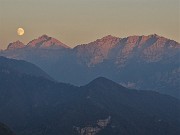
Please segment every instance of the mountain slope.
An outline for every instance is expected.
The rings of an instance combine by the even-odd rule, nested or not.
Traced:
[[[44,134],[49,135],[89,135],[90,133],[94,135],[104,135],[108,134],[115,135],[145,135],[143,134],[150,135],[178,135],[180,132],[179,127],[180,121],[179,117],[180,101],[170,96],[162,95],[156,92],[131,90],[124,87],[112,81],[102,77],[96,79],[85,86],[77,87],[67,84],[54,82],[46,79],[28,75],[26,74],[20,74],[17,72],[0,72],[0,121],[8,124],[19,135],[40,135]]]
[[[10,43],[7,48],[7,50],[11,50],[18,49],[26,47],[25,46],[22,42],[18,41],[12,43]]]
[[[54,38],[50,37],[46,35],[43,35],[37,39],[35,39],[29,42],[27,45],[28,48],[34,48],[38,49],[36,48],[51,49],[58,49],[65,48],[69,48],[68,46]]]
[[[37,46],[35,47],[26,47],[22,49],[8,50],[2,51],[0,55],[12,58],[25,60],[32,63],[36,64],[49,74],[55,79],[59,81],[73,84],[78,85],[82,85],[86,84],[91,80],[99,76],[103,76],[111,79],[127,87],[139,89],[152,90],[167,94],[180,98],[179,92],[180,86],[179,84],[180,80],[179,57],[180,59],[180,44],[172,40],[153,34],[154,35],[142,36],[131,36],[124,38],[119,38],[111,36],[110,35],[103,38],[87,44],[79,45],[72,49],[70,48],[53,49],[52,43],[48,48],[44,49],[43,47],[44,45],[50,37],[46,36],[43,36],[29,43],[29,46]]]
[[[73,49],[76,54],[78,61],[79,61],[88,66],[88,67],[93,66],[99,63],[103,62],[103,60],[108,58],[109,53],[111,49],[119,43],[120,39],[121,38],[114,37],[110,35],[107,36],[102,38],[88,44],[81,45],[77,46]]]
[[[13,72],[19,74],[25,74],[38,77],[42,77],[44,78],[51,79],[51,80],[53,79],[42,70],[33,64],[27,62],[22,60],[9,59],[4,57],[0,56],[0,72],[10,73]]]

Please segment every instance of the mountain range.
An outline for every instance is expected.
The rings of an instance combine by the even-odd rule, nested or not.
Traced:
[[[35,65],[29,63],[24,61],[5,58],[1,56],[0,61],[0,121],[7,125],[18,135],[95,135],[173,135],[180,135],[180,119],[179,115],[180,109],[180,100],[173,97],[156,92],[131,89],[126,88],[104,77],[99,77],[81,87],[59,82],[47,78],[46,74],[34,74],[34,69],[38,69],[38,72],[45,73]],[[20,65],[26,65],[27,71],[20,72],[19,68],[16,68]],[[0,134],[1,132],[1,126],[0,124]]]
[[[87,44],[78,45],[72,49],[63,43],[51,37],[44,35],[38,38],[31,41],[26,45],[25,45],[19,41],[9,44],[6,50],[1,51],[0,55],[5,57],[28,61],[40,67],[46,72],[54,79],[61,82],[70,83],[78,86],[87,84],[91,80],[100,76],[108,78],[124,86],[131,88],[141,89],[148,90],[154,90],[163,93],[171,95],[179,98],[180,94],[179,90],[180,88],[179,81],[180,83],[180,68],[179,63],[180,53],[180,44],[177,42],[155,34],[151,35],[145,36],[131,36],[124,38],[120,38],[109,35],[107,36]]]

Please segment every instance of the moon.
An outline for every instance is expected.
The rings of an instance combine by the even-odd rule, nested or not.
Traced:
[[[18,28],[17,30],[17,34],[20,36],[24,35],[25,32],[23,28]]]

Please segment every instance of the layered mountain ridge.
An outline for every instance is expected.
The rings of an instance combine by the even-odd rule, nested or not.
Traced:
[[[180,45],[178,42],[153,34],[154,35],[142,36],[131,36],[124,38],[120,38],[109,35],[95,41],[85,44],[79,45],[73,48],[71,48],[56,40],[46,35],[44,35],[30,42],[24,47],[20,48],[8,49],[0,52],[0,55],[5,57],[18,59],[25,60],[32,63],[37,65],[45,71],[51,76],[58,81],[65,82],[77,85],[83,85],[95,78],[99,76],[104,76],[125,86],[140,89],[150,89],[168,94],[179,97],[179,91],[180,87],[179,83],[180,79],[180,67],[179,63],[180,55]]]
[[[7,50],[11,50],[15,49],[24,48],[25,46],[22,42],[18,40],[18,41],[11,43],[8,45]]]
[[[153,44],[155,45],[159,45],[162,47],[178,47],[178,48],[180,47],[175,45],[180,43],[173,40],[168,39],[164,37],[160,36],[156,34],[151,34],[153,35],[143,36],[131,36],[124,38],[120,38],[112,36],[113,35],[108,35],[100,39],[98,39],[95,41],[91,42],[87,44],[78,45],[75,47],[73,48],[76,48],[84,46],[110,46],[110,47],[114,46],[118,44],[132,44],[130,45],[135,46],[139,48],[148,43],[150,43],[149,45]],[[45,48],[49,48],[56,46],[67,48],[71,48],[67,45],[66,45],[60,41],[45,34],[29,42],[26,46],[20,41],[19,40],[8,45],[7,50],[9,49],[16,49],[26,47]],[[168,46],[169,43],[173,44],[170,46]],[[12,48],[11,47],[12,45]]]
[[[20,48],[23,49],[59,49],[66,48],[75,52],[78,59],[78,61],[82,62],[87,66],[93,66],[99,63],[104,62],[102,61],[110,58],[111,59],[115,59],[113,58],[113,54],[115,51],[116,62],[119,66],[123,66],[123,65],[130,57],[134,57],[134,55],[139,55],[135,53],[142,53],[139,57],[145,60],[145,61],[154,62],[161,60],[164,55],[171,55],[171,54],[164,51],[169,50],[177,49],[176,51],[180,49],[180,45],[178,42],[153,34],[154,35],[142,36],[130,36],[126,38],[120,38],[109,35],[95,41],[91,42],[87,44],[78,45],[72,49],[63,43],[54,38],[50,37],[46,35],[43,35],[40,37],[31,41],[26,45],[19,41],[14,42],[9,44],[7,48],[7,50],[15,50]],[[113,52],[111,51],[114,50]],[[120,52],[117,51],[119,50]]]
[[[38,38],[31,41],[26,45],[25,46],[22,42],[18,41],[11,43],[8,45],[7,50],[17,49],[21,48],[22,49],[24,48],[25,49],[29,48],[34,49],[34,48],[36,49],[40,48],[41,49],[56,49],[69,48],[68,46],[56,39],[48,36],[47,35],[43,35],[39,37]]]
[[[3,67],[10,72],[5,72],[0,69],[0,121],[6,124],[18,135],[87,135],[161,135],[176,135],[180,134],[179,126],[180,122],[179,114],[180,110],[180,100],[167,95],[161,94],[157,92],[131,89],[126,88],[104,77],[98,77],[86,85],[79,87],[63,83],[59,83],[48,79],[30,74],[19,72],[16,68],[22,61],[10,59],[6,59],[8,64],[0,63],[0,67]],[[28,73],[32,73],[34,69],[26,67],[28,69]],[[6,126],[0,124],[0,134],[1,132],[1,127],[8,129]],[[16,64],[9,69],[8,65],[12,65],[12,61]],[[6,135],[12,135],[11,133]]]

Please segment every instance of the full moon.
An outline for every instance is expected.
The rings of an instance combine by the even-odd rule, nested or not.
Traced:
[[[24,35],[24,31],[25,32],[23,28],[18,28],[17,30],[17,34],[21,36]]]

